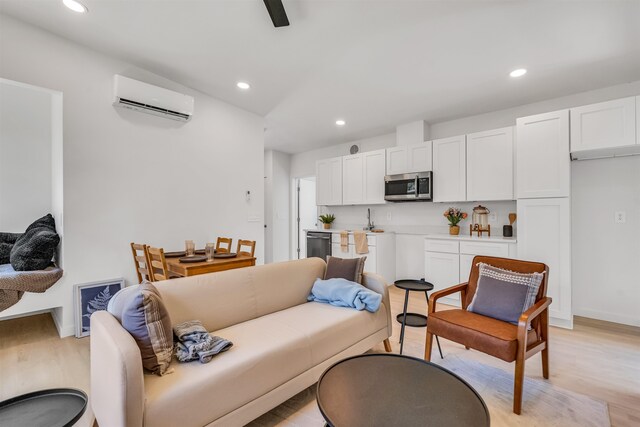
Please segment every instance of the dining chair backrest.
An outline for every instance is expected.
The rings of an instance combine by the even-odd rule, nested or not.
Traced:
[[[163,248],[158,248],[148,247],[150,270],[151,281],[154,282],[169,279],[169,274]]]
[[[240,239],[238,242],[237,247],[237,254],[239,255],[243,255],[253,257],[255,252],[255,249],[256,241],[244,240]],[[242,250],[242,246],[248,248],[248,250]]]
[[[216,252],[219,253],[230,253],[232,245],[232,238],[219,237],[217,238],[216,247]]]
[[[133,242],[130,244],[134,260],[134,263],[138,280],[138,283],[142,283],[145,279],[151,281],[150,267],[150,263],[148,251],[148,246],[145,244],[137,244]]]

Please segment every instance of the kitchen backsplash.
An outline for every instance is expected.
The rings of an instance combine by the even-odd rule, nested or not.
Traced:
[[[367,225],[367,208],[371,208],[371,218],[376,227],[399,233],[423,234],[448,233],[448,222],[442,213],[450,206],[460,208],[470,216],[460,223],[462,233],[468,234],[471,221],[472,209],[480,203],[491,211],[489,222],[491,226],[492,236],[502,236],[502,226],[509,223],[508,214],[516,211],[516,201],[497,201],[495,202],[469,202],[447,203],[419,202],[393,203],[382,205],[371,205],[319,207],[319,214],[332,213],[337,216],[332,228],[337,229],[360,229]],[[514,235],[517,235],[517,220],[514,226]]]

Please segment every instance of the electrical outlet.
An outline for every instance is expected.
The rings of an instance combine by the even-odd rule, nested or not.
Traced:
[[[615,223],[622,224],[626,223],[626,212],[624,211],[618,211],[616,212],[615,213]]]

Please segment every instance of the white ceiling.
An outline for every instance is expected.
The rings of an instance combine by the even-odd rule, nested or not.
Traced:
[[[118,57],[190,87],[266,117],[266,147],[291,153],[393,131],[397,124],[419,119],[435,122],[486,112],[597,88],[640,79],[640,1],[400,1],[359,1],[283,0],[292,26],[274,29],[261,0],[129,0],[125,1],[81,0],[90,9],[87,15],[77,15],[64,7],[61,0],[0,0],[0,11],[90,47]],[[530,72],[521,79],[508,78],[508,71],[523,66]],[[234,86],[240,80],[251,82],[252,89],[243,93]],[[348,121],[342,129],[333,124],[338,117]]]

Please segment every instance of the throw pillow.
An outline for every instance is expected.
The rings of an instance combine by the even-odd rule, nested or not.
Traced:
[[[484,263],[479,263],[479,275],[476,292],[467,310],[475,313],[505,321],[517,325],[520,315],[534,304],[540,286],[543,278],[543,273],[536,273],[524,274],[498,268]]]
[[[327,258],[327,267],[324,279],[341,278],[361,284],[362,284],[362,278],[364,266],[366,260],[366,256],[361,258],[345,259],[329,256]]]
[[[116,293],[109,301],[107,307],[107,311],[116,318],[118,322],[122,323],[122,317],[125,310],[131,301],[138,292],[138,286],[129,286],[123,288]]]
[[[38,219],[28,226],[24,233],[26,233],[33,229],[38,228],[46,228],[51,230],[55,232],[56,231],[55,226],[55,220],[51,214],[48,214]]]
[[[45,227],[33,228],[21,236],[16,242],[10,252],[10,262],[15,271],[25,271],[42,270],[49,266],[51,263],[60,239],[57,233]]]
[[[9,264],[10,262],[10,254],[11,250],[14,245],[10,243],[0,243],[0,264]]]
[[[161,375],[165,374],[168,370],[171,362],[173,350],[173,335],[171,321],[160,294],[156,287],[149,282],[144,282],[136,287],[137,292],[125,293],[131,299],[122,313],[121,324],[132,336],[140,349],[143,367],[154,374]]]

